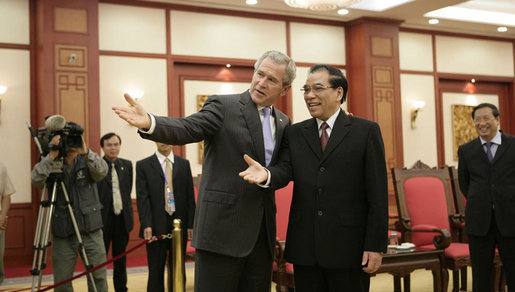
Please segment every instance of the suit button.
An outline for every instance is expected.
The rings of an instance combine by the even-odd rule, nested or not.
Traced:
[[[320,196],[323,192],[323,189],[321,188],[318,189],[318,193]]]
[[[324,213],[320,210],[317,212],[318,216],[322,216],[323,214]]]
[[[323,173],[325,171],[325,167],[320,167],[320,172]]]

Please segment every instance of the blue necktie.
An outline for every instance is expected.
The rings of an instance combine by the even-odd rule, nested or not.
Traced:
[[[494,142],[487,142],[485,143],[487,148],[486,152],[489,162],[492,163],[493,161],[493,156],[491,151],[491,147],[493,143]]]
[[[268,166],[271,160],[274,149],[274,140],[272,134],[271,126],[270,121],[270,107],[266,107],[262,109],[262,110],[264,114],[264,118],[262,124],[263,135],[265,152],[265,158],[266,166]]]

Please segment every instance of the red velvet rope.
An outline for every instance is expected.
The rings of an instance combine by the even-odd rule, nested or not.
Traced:
[[[85,271],[73,277],[55,284],[50,286],[47,286],[43,289],[37,291],[41,291],[40,292],[46,291],[65,284],[83,276],[93,272],[105,266],[110,263],[115,261],[139,248],[145,244],[149,243],[152,240],[143,240],[142,242],[132,248],[121,254],[91,269]],[[169,238],[169,236],[167,235],[160,235],[156,236],[157,240],[160,240],[164,238]],[[30,290],[33,288],[22,288],[24,289],[16,290],[12,290],[12,292],[16,292]],[[2,290],[5,291],[10,291],[8,290]]]

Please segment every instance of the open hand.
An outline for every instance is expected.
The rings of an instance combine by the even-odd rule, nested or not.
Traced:
[[[268,178],[268,173],[262,165],[248,156],[246,153],[243,158],[244,158],[245,162],[250,166],[244,171],[239,173],[239,176],[243,178],[246,181],[250,183],[257,184],[265,182]]]
[[[140,129],[146,129],[150,128],[151,124],[150,118],[148,114],[141,105],[134,100],[129,94],[125,93],[124,95],[125,99],[129,104],[129,106],[120,107],[114,106],[112,108],[117,115],[121,118],[126,121],[131,125],[136,127]]]

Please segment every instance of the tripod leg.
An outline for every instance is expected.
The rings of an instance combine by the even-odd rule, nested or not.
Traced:
[[[81,251],[82,256],[83,260],[86,270],[88,270],[92,268],[92,267],[89,262],[85,249],[83,241],[74,215],[73,210],[70,203],[69,198],[64,182],[61,181],[61,185],[65,198],[73,225]],[[92,284],[93,290],[97,292],[97,291],[94,279],[92,273],[88,273],[88,277]]]
[[[46,184],[45,184],[42,192],[39,209],[37,222],[36,231],[34,238],[33,246],[34,252],[33,262],[31,272],[33,276],[32,288],[31,291],[34,291],[35,285],[35,277],[42,273],[41,268],[38,261],[39,254],[42,250],[41,239],[42,237],[41,232],[43,223],[44,225],[43,219],[47,210],[47,208],[43,206],[43,202],[45,198],[46,190]],[[35,268],[37,263],[37,269]]]
[[[36,256],[37,258],[37,270],[33,270],[33,274],[34,276],[32,286],[32,291],[34,291],[35,282],[36,280],[35,276],[38,276],[38,285],[37,283],[38,291],[40,288],[43,274],[43,270],[46,266],[47,253],[47,249],[50,244],[49,238],[50,230],[51,219],[53,211],[55,204],[56,195],[57,191],[57,183],[54,183],[53,190],[50,199],[51,200],[44,203],[43,199],[45,198],[46,184],[44,188],[42,198],[43,208],[44,212],[42,214],[38,214],[38,225],[36,237],[38,237],[39,241],[37,245],[40,248],[37,248],[34,258],[34,262],[36,262]]]

